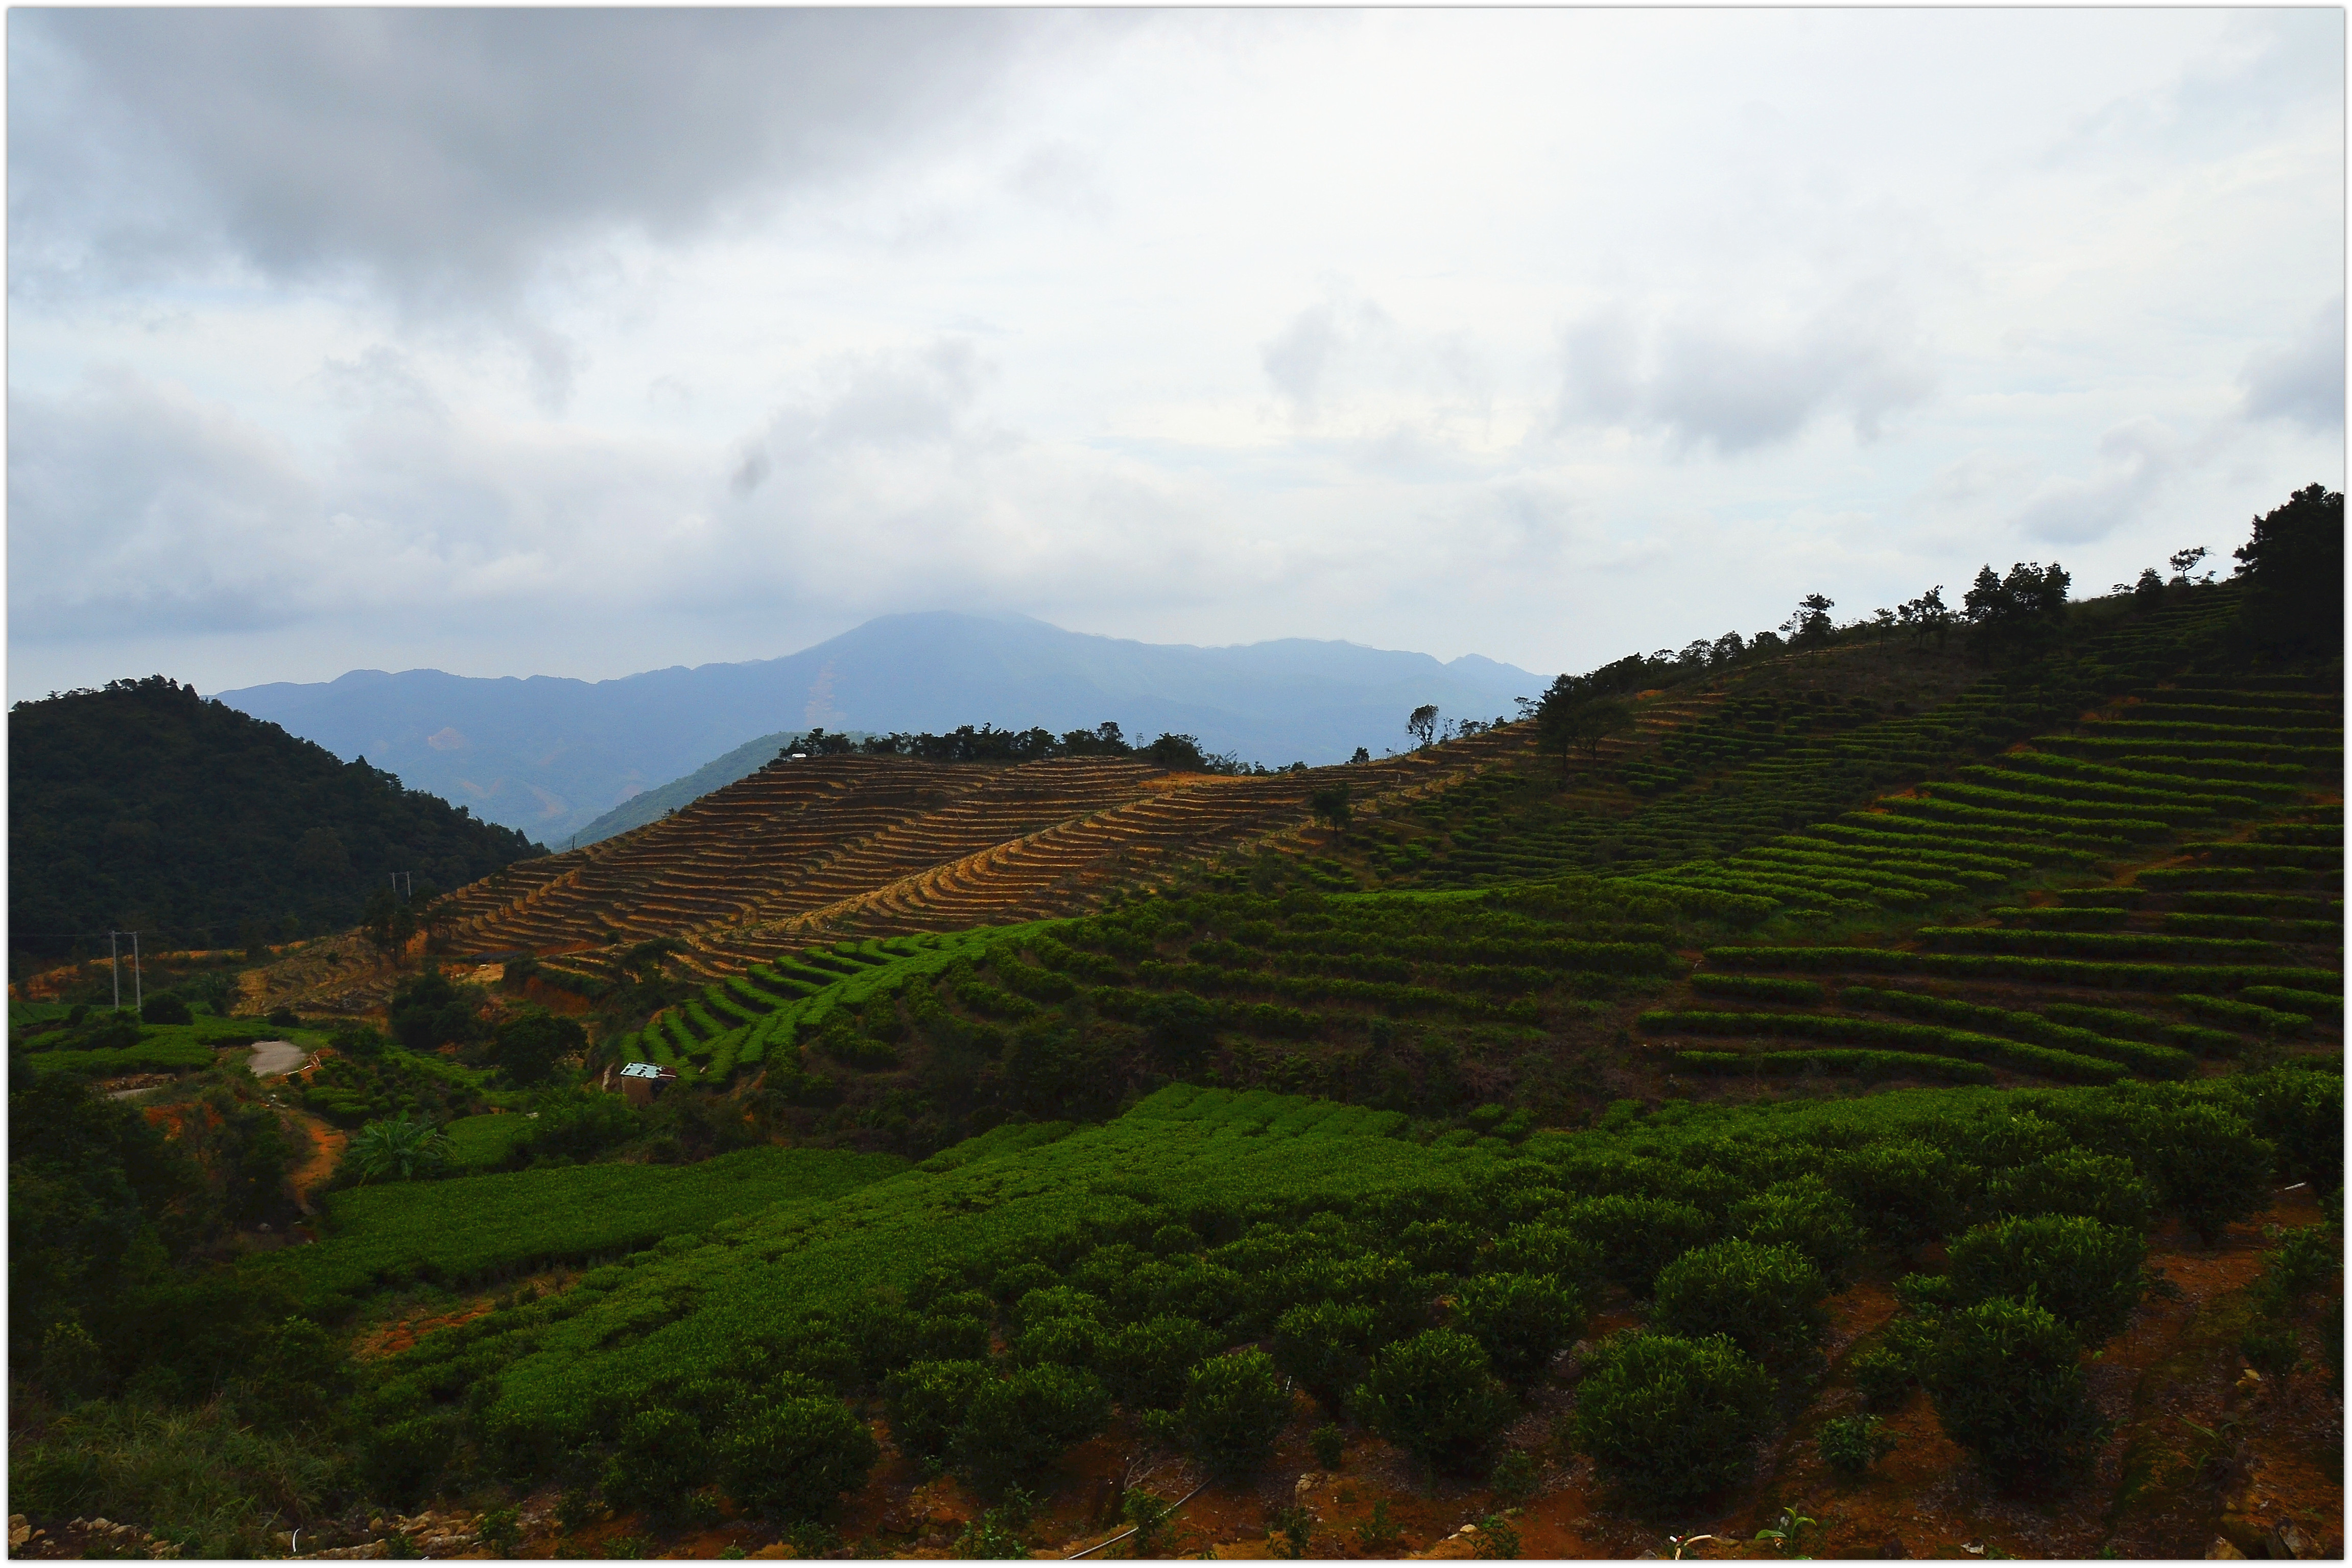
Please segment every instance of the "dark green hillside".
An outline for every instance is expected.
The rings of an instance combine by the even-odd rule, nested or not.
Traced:
[[[1853,633],[1841,645],[1667,693],[1662,701],[1687,707],[1689,716],[1654,748],[1614,768],[1581,771],[1563,790],[1554,763],[1533,758],[1363,835],[1355,855],[1383,885],[1473,888],[1581,870],[1656,867],[1744,849],[1777,834],[1832,816],[1890,787],[1988,757],[2096,703],[2124,701],[2202,660],[2226,658],[2242,616],[2244,589],[2224,585],[2200,590],[2151,610],[2116,600],[2077,607],[2041,657],[1989,668],[1954,645],[1943,650],[1901,646]]]
[[[328,752],[159,676],[17,704],[9,713],[11,963],[105,952],[108,929],[142,928],[149,945],[228,946],[261,934],[279,940],[293,921],[307,933],[354,924],[369,894],[393,871],[413,872],[415,883],[454,888],[542,850],[519,832],[481,821],[360,761],[346,764]]]

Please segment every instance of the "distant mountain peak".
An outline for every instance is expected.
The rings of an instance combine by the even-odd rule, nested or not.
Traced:
[[[220,693],[220,700],[349,757],[362,752],[414,786],[468,800],[479,815],[558,843],[629,796],[677,780],[756,737],[804,729],[948,731],[964,723],[1067,731],[1113,721],[1139,739],[1168,731],[1194,735],[1206,749],[1276,764],[1342,761],[1361,745],[1376,754],[1405,745],[1404,715],[1427,702],[1453,716],[1491,718],[1543,684],[1531,673],[1473,655],[1451,659],[1329,639],[1284,638],[1215,647],[1156,643],[1066,629],[1027,615],[929,609],[880,616],[793,654],[768,659],[669,667],[596,682],[555,676],[479,678],[431,669],[350,671],[330,682],[274,684]]]

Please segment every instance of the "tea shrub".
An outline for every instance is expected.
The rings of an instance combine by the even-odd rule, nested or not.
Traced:
[[[1545,1377],[1554,1354],[1581,1335],[1586,1321],[1585,1308],[1575,1293],[1554,1279],[1539,1276],[1500,1273],[1475,1277],[1463,1282],[1456,1296],[1455,1325],[1475,1339],[1485,1352],[1495,1372],[1509,1384],[1524,1388]]]
[[[1344,1456],[1344,1435],[1338,1424],[1327,1423],[1315,1428],[1309,1435],[1309,1445],[1318,1465],[1326,1470],[1336,1470],[1341,1463]]]
[[[975,1361],[919,1362],[888,1377],[885,1382],[886,1408],[895,1443],[902,1451],[916,1458],[944,1457],[956,1429],[979,1389],[995,1374],[988,1363]]]
[[[1538,1477],[1538,1466],[1533,1455],[1521,1448],[1507,1448],[1496,1460],[1490,1477],[1490,1487],[1497,1497],[1507,1502],[1522,1503],[1534,1492]]]
[[[1762,1246],[1786,1246],[1801,1252],[1825,1273],[1834,1277],[1861,1251],[1866,1238],[1851,1205],[1817,1175],[1809,1173],[1773,1184],[1757,1196],[1737,1203],[1729,1212],[1729,1228],[1745,1240]]]
[[[2345,1171],[2342,1076],[2337,1071],[2282,1068],[2232,1081],[2252,1130],[2275,1146],[2280,1179],[2309,1181],[2321,1192],[2341,1188]]]
[[[1949,1251],[1950,1276],[1958,1302],[1969,1306],[1994,1298],[2033,1300],[2075,1331],[2089,1347],[2103,1343],[2123,1329],[2143,1295],[2145,1245],[2139,1235],[2080,1215],[2045,1215],[2006,1219],[1975,1227],[1953,1243]]]
[[[1373,1313],[1369,1307],[1323,1303],[1290,1309],[1276,1322],[1272,1352],[1277,1367],[1329,1410],[1338,1411],[1363,1376],[1375,1340]]]
[[[1915,1140],[1891,1139],[1837,1154],[1828,1163],[1827,1181],[1883,1240],[1896,1245],[1915,1244],[1952,1228],[1963,1212],[1963,1197],[1976,1173],[1931,1144]]]
[[[1530,1223],[1510,1227],[1480,1261],[1481,1267],[1502,1272],[1552,1275],[1577,1285],[1593,1283],[1601,1278],[1601,1253],[1592,1241],[1555,1223]]]
[[[2240,1349],[2247,1363],[2265,1378],[2282,1378],[2292,1373],[2301,1360],[2299,1337],[2293,1324],[2263,1325],[2258,1324],[2246,1330],[2241,1338]]]
[[[1443,1329],[1426,1331],[1388,1348],[1376,1357],[1357,1396],[1357,1412],[1367,1426],[1435,1468],[1459,1475],[1475,1469],[1498,1440],[1515,1408],[1512,1400],[1492,1372],[1486,1352],[1468,1335]]]
[[[1664,1334],[1631,1333],[1615,1336],[1597,1350],[1592,1369],[1580,1385],[1569,1435],[1573,1445],[1634,1502],[1655,1509],[1692,1504],[1744,1478],[1750,1469],[1754,1444],[1769,1424],[1775,1387],[1770,1376],[1731,1341],[1721,1336],[1695,1341]]]
[[[1217,1338],[1205,1324],[1187,1317],[1159,1316],[1100,1336],[1095,1364],[1118,1402],[1131,1411],[1174,1408],[1182,1401],[1192,1369],[1216,1349]]]
[[[1875,1416],[1836,1417],[1823,1423],[1817,1444],[1824,1462],[1844,1478],[1858,1479],[1897,1445],[1898,1438],[1884,1430],[1884,1423]]]
[[[2014,1215],[2081,1215],[2132,1232],[2145,1232],[2150,1220],[2148,1191],[2127,1159],[2070,1148],[2053,1152],[2026,1165],[1990,1174],[1986,1186],[1987,1205],[1997,1213]]]
[[[1272,1359],[1261,1351],[1247,1350],[1205,1361],[1192,1370],[1178,1416],[1178,1426],[1188,1447],[1202,1463],[1220,1475],[1238,1479],[1255,1475],[1270,1457],[1275,1440],[1289,1418],[1292,1402]]]
[[[1646,1294],[1660,1269],[1685,1251],[1707,1239],[1710,1225],[1705,1213],[1687,1204],[1661,1199],[1607,1194],[1574,1204],[1560,1212],[1559,1223],[1590,1241],[1599,1251],[1602,1272],[1639,1294]]]
[[[863,1423],[837,1400],[808,1396],[760,1405],[740,1415],[717,1447],[717,1468],[721,1488],[742,1508],[788,1521],[814,1521],[833,1510],[843,1494],[861,1487],[879,1454],[879,1446]]]
[[[973,1394],[962,1419],[950,1441],[949,1455],[956,1468],[982,1491],[992,1493],[1053,1462],[1066,1448],[1097,1433],[1109,1420],[1112,1408],[1108,1393],[1092,1373],[1065,1366],[1047,1364],[1027,1367],[1005,1378],[985,1380]]]
[[[1848,1371],[1871,1408],[1887,1411],[1900,1406],[1919,1381],[1913,1361],[1896,1347],[1880,1343],[1857,1352],[1847,1363]]]
[[[1824,1322],[1819,1305],[1828,1288],[1822,1275],[1803,1254],[1790,1247],[1760,1247],[1747,1241],[1729,1241],[1689,1251],[1659,1274],[1654,1325],[1664,1332],[1695,1340],[1726,1334],[1752,1356],[1769,1363],[1787,1363],[1801,1356],[1817,1342]]]
[[[637,1414],[623,1423],[603,1479],[604,1495],[615,1508],[667,1517],[686,1503],[694,1490],[710,1479],[711,1451],[700,1425],[693,1416],[671,1409],[656,1408]]]
[[[2003,1483],[2017,1484],[2075,1470],[2090,1459],[2106,1430],[2088,1396],[2080,1363],[2080,1342],[2072,1330],[2039,1304],[1996,1297],[1952,1314],[1922,1373],[1945,1432]]]

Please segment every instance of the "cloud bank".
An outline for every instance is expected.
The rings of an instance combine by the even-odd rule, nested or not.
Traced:
[[[2335,12],[1790,13],[17,11],[10,25],[10,685],[15,696],[161,668],[210,689],[374,666],[604,677],[680,662],[773,657],[887,611],[942,607],[1027,613],[1080,629],[1173,642],[1329,636],[1557,669],[1778,620],[1809,590],[1862,608],[2061,547],[2081,583],[2123,579],[2192,539],[2226,550],[2251,514],[2343,469],[2342,16]]]

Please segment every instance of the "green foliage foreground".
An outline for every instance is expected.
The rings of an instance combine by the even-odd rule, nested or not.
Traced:
[[[2105,1324],[2134,1281],[2135,1237],[2084,1253],[2106,1227],[2033,1221],[2053,1159],[2101,1160],[2126,1169],[2166,1208],[2206,1223],[2254,1211],[2284,1162],[2254,1121],[2288,1134],[2341,1113],[2339,1079],[2284,1068],[2194,1087],[2137,1084],[2051,1091],[1907,1090],[1863,1100],[1706,1109],[1612,1131],[1420,1143],[1402,1115],[1259,1092],[1168,1088],[1110,1124],[1080,1130],[1013,1127],[828,1200],[763,1204],[593,1272],[560,1297],[502,1308],[391,1362],[358,1406],[370,1428],[436,1433],[447,1484],[470,1477],[538,1483],[629,1441],[649,1412],[688,1413],[695,1389],[786,1383],[761,1409],[852,1398],[889,1391],[896,1439],[992,1489],[1017,1483],[1109,1419],[1115,1401],[1224,1471],[1245,1470],[1292,1407],[1268,1379],[1286,1371],[1435,1467],[1472,1468],[1516,1403],[1498,1370],[1529,1382],[1581,1322],[1576,1302],[1615,1272],[1675,1301],[1679,1332],[1706,1332],[1741,1299],[1772,1302],[1782,1325],[1755,1343],[1761,1363],[1730,1339],[1657,1337],[1610,1352],[1608,1376],[1628,1388],[1578,1436],[1636,1497],[1668,1502],[1737,1477],[1782,1358],[1804,1342],[1819,1279],[1809,1258],[1988,1228],[1956,1253],[1971,1302],[2106,1266],[2111,1284],[2080,1312]],[[583,1215],[558,1189],[600,1182],[681,1180],[696,1173],[590,1167],[347,1194],[419,1217],[407,1244],[424,1253],[422,1218],[465,1187],[541,1179],[541,1210]],[[1969,1306],[1937,1370],[1965,1367],[1995,1319]],[[394,1252],[389,1208],[345,1211],[352,1246]],[[2184,1164],[2234,1160],[2255,1177],[2210,1193],[2183,1185]],[[1989,1462],[2010,1463],[2014,1436],[1963,1416]],[[1621,1265],[1624,1243],[1670,1227],[1673,1249]],[[1646,1475],[1660,1466],[1684,1479],[1664,1491]],[[1224,1353],[1271,1338],[1276,1355]]]

